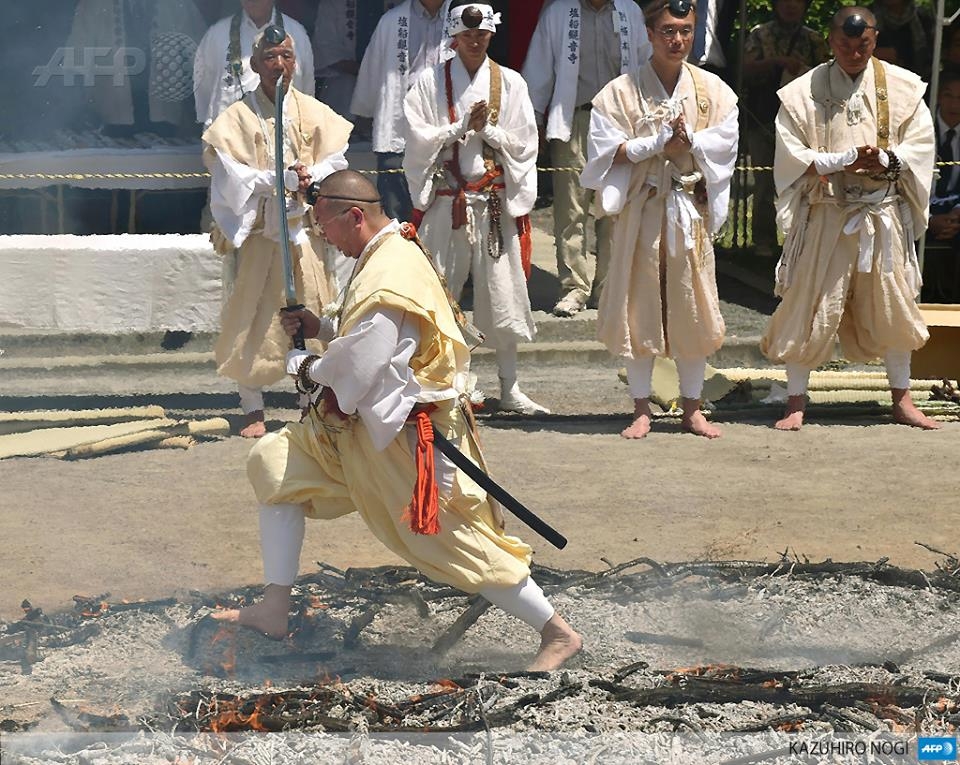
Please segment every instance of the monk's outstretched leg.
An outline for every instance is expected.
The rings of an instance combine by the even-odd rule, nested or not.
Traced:
[[[640,399],[635,399],[635,406],[632,423],[620,433],[622,437],[628,439],[638,439],[643,438],[647,435],[651,428],[652,414],[650,407],[649,397]]]
[[[251,628],[273,639],[283,639],[287,634],[292,587],[299,569],[299,562],[305,528],[304,506],[295,504],[263,504],[259,512],[260,540],[266,585],[263,600],[247,608],[226,610],[213,614],[213,618]]]
[[[559,614],[555,613],[541,630],[541,642],[539,650],[533,661],[528,667],[528,671],[552,671],[558,669],[568,660],[577,654],[582,649],[582,639]]]
[[[526,623],[541,635],[540,649],[527,669],[531,671],[553,671],[581,650],[582,639],[555,610],[539,586],[531,577],[527,576],[523,581],[511,586],[492,586],[481,589],[478,593],[502,610]]]
[[[239,609],[227,609],[213,613],[212,618],[222,622],[235,623],[254,630],[272,639],[281,640],[287,635],[291,588],[290,586],[270,584],[266,586],[262,601],[251,606]]]

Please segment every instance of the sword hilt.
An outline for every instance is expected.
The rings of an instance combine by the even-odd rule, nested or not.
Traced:
[[[293,347],[299,350],[306,350],[302,320],[299,327],[293,338]],[[285,312],[293,312],[302,310],[306,307],[300,303],[283,307],[281,310]]]

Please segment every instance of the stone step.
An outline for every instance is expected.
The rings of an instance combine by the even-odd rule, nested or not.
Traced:
[[[54,356],[84,356],[137,355],[212,352],[217,336],[214,332],[180,333],[168,336],[164,331],[136,332],[117,334],[91,333],[72,331],[14,329],[0,327],[0,360]],[[596,337],[596,310],[588,310],[569,318],[559,318],[541,311],[533,313],[537,328],[537,343],[556,343],[572,341],[594,341]],[[164,347],[165,341],[168,345],[172,342],[178,347],[168,350]]]
[[[67,355],[17,356],[7,353],[0,361],[0,368],[6,381],[20,380],[48,373],[63,377],[70,374],[91,375],[116,374],[149,377],[154,370],[169,373],[179,370],[206,370],[215,375],[216,368],[213,351],[180,351],[152,353],[107,353],[80,355]],[[596,365],[609,365],[617,363],[601,343],[590,340],[524,343],[517,346],[521,365],[538,365],[547,364],[573,366]],[[732,338],[708,360],[715,367],[765,366],[766,362],[759,350],[759,337],[747,338]],[[492,349],[480,348],[473,351],[473,364],[478,365],[495,365],[495,355]]]

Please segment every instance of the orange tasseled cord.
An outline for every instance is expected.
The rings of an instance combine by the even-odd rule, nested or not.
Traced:
[[[427,411],[419,411],[413,417],[417,430],[417,440],[416,459],[417,475],[413,498],[405,516],[409,516],[411,532],[418,534],[432,535],[439,533],[439,507],[438,488],[435,477],[435,464],[433,448],[434,435],[433,426]]]

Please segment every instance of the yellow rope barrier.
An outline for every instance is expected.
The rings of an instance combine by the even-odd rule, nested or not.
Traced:
[[[162,172],[153,173],[0,173],[0,180],[49,180],[53,181],[70,180],[119,180],[142,179],[174,179],[209,178],[209,172],[188,172],[184,173]],[[537,166],[539,172],[557,173],[562,172],[582,172],[582,167]],[[735,169],[739,171],[770,172],[775,168],[767,166],[737,165]],[[403,173],[402,168],[383,170],[358,170],[358,172],[371,175],[395,173]],[[936,162],[937,167],[960,165],[960,161]]]

